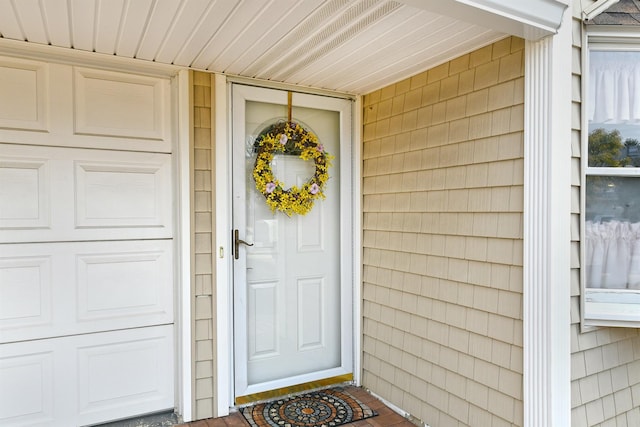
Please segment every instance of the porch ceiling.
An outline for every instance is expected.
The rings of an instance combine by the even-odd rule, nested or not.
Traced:
[[[412,75],[504,37],[504,33],[448,16],[442,12],[442,0],[438,0],[438,10],[408,1],[363,0],[50,0],[0,0],[0,34],[2,38],[155,62],[356,94],[366,93]]]

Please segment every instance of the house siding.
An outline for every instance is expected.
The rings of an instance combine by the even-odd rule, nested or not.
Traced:
[[[639,329],[627,328],[594,328],[582,331],[580,323],[580,212],[581,208],[580,197],[581,170],[580,166],[581,146],[581,110],[582,42],[585,29],[580,18],[580,2],[575,0],[573,26],[573,65],[572,76],[573,80],[572,129],[572,236],[571,249],[572,253],[571,278],[571,379],[572,427],[595,426],[640,426],[640,336]]]
[[[523,424],[522,290],[524,62],[524,41],[510,37],[364,96],[363,185],[363,386],[425,423],[437,427],[466,425],[519,426]]]
[[[195,71],[192,75],[193,89],[193,207],[194,282],[193,295],[194,331],[193,335],[194,353],[194,381],[195,419],[209,418],[213,416],[213,387],[214,383],[213,352],[214,345],[213,314],[213,258],[212,251],[213,233],[212,148],[212,136],[211,103],[212,95],[211,74]]]

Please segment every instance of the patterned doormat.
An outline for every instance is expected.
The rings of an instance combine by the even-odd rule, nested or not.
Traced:
[[[252,427],[331,427],[338,426],[375,416],[377,413],[341,387],[322,390],[259,404],[241,409],[242,414]]]

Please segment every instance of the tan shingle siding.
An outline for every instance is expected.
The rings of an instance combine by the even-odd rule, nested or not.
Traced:
[[[363,197],[364,215],[364,385],[431,425],[522,425],[522,250],[523,116],[523,44],[519,39],[508,38],[364,97]]]
[[[195,285],[194,303],[195,379],[195,419],[209,418],[213,416],[213,384],[214,380],[213,369],[213,341],[214,337],[213,322],[213,264],[212,243],[213,221],[212,163],[211,94],[210,73],[193,72],[193,104],[194,186],[193,190],[194,212],[194,263]]]
[[[580,237],[579,233],[580,215],[580,203],[581,109],[582,105],[581,88],[581,50],[583,25],[577,16],[573,21],[573,35],[572,70],[573,74],[572,137],[571,145],[572,153],[572,178],[571,207],[572,211],[571,248],[571,329],[572,427],[601,426],[625,426],[640,425],[640,330],[631,328],[599,328],[582,333],[580,327]],[[579,2],[575,1],[574,14],[579,8]]]

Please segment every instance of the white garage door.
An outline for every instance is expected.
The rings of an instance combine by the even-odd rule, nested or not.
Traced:
[[[174,407],[174,306],[173,174],[170,79],[103,71],[65,65],[0,58],[0,426],[82,426]]]

